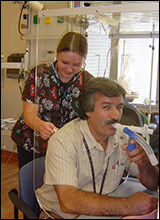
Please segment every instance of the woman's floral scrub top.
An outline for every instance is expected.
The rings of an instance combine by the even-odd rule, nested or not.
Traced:
[[[22,96],[22,100],[31,103],[35,103],[39,105],[38,117],[43,120],[48,122],[52,122],[56,127],[60,128],[66,123],[79,116],[78,115],[79,102],[86,83],[93,76],[88,72],[84,70],[80,70],[68,83],[62,83],[59,77],[58,72],[56,68],[56,62],[52,63],[48,63],[42,64],[37,66],[36,83],[35,82],[35,66],[30,72],[28,78],[25,83],[24,90]],[[23,112],[13,128],[11,138],[17,145],[22,146],[25,150],[30,151],[34,151],[39,154],[43,156],[46,152],[47,144],[48,140],[43,140],[40,136],[39,132],[33,130],[25,124],[23,116]],[[35,142],[33,141],[35,136]]]

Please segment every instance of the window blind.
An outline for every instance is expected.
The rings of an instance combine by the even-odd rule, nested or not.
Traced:
[[[124,51],[124,39],[125,41],[125,55],[129,55],[133,65],[134,65],[132,74],[133,86],[133,92],[138,93],[138,98],[134,99],[132,103],[137,104],[144,105],[145,100],[149,99],[150,89],[151,72],[152,58],[152,38],[134,38],[123,39],[119,39],[118,52],[118,78],[121,73],[122,59]],[[87,70],[96,77],[99,76],[103,77],[106,69],[105,77],[109,77],[110,61],[111,60],[110,55],[111,55],[110,51],[115,48],[110,48],[111,44],[111,39],[108,38],[108,35],[101,33],[97,33],[93,31],[89,30],[88,33],[88,53],[86,61],[86,70]],[[157,89],[158,65],[159,49],[158,51],[159,45],[159,40],[157,37],[154,41],[154,53],[153,66],[152,89],[152,94],[151,98],[152,102],[152,106],[157,104]],[[106,67],[107,65],[107,70]]]

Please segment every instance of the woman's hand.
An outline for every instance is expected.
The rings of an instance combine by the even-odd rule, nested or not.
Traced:
[[[23,108],[24,120],[27,125],[32,129],[40,133],[40,135],[42,138],[42,139],[46,140],[56,131],[55,128],[58,130],[53,123],[44,121],[39,118],[38,115],[39,106],[36,104],[32,103],[28,103],[24,101],[23,102]]]
[[[54,134],[56,130],[57,129],[58,131],[58,128],[56,128],[54,124],[50,122],[45,122],[44,120],[41,124],[39,129],[40,135],[42,138],[42,139],[46,140],[51,137],[53,133]]]

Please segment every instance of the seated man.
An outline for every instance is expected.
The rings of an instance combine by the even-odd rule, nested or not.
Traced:
[[[137,142],[135,150],[126,153],[127,149],[128,137],[123,131],[115,129],[112,124],[119,121],[122,115],[123,109],[123,102],[125,98],[125,90],[118,84],[106,78],[92,78],[85,88],[80,105],[79,118],[68,123],[54,134],[49,140],[45,164],[45,184],[35,192],[42,208],[55,218],[75,218],[79,215],[83,214],[88,215],[138,215],[148,213],[157,208],[157,198],[148,194],[143,192],[139,192],[128,198],[118,198],[106,196],[114,190],[118,187],[125,169],[127,171],[130,163],[130,174],[137,177],[144,186],[151,190],[156,190],[158,185],[159,171],[157,166],[152,166],[143,148]],[[132,145],[136,140],[131,140]],[[117,163],[117,169],[113,169]]]

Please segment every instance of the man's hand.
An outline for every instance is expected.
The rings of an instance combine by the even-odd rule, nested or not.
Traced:
[[[131,204],[130,208],[132,209],[133,208],[134,210],[132,215],[141,215],[146,214],[151,212],[157,208],[158,198],[154,196],[148,194],[144,192],[138,192],[136,193],[132,196],[128,198],[128,204]],[[132,212],[132,210],[129,211]]]
[[[136,142],[136,148],[134,150],[130,151],[128,151],[127,146],[127,145],[122,146],[122,149],[127,152],[126,155],[126,157],[128,157],[130,162],[134,162],[138,165],[145,165],[148,160],[149,162],[149,159],[146,153],[142,147],[133,139],[129,142],[132,144],[135,144]]]
[[[132,144],[136,143],[136,148],[133,150],[129,152],[128,153],[127,145],[123,146],[122,147],[123,150],[127,152],[126,155],[127,158],[128,156],[129,161],[132,162],[136,163],[138,165],[139,173],[136,177],[137,177],[142,184],[146,187],[151,190],[157,190],[157,188],[159,181],[159,170],[158,166],[152,166],[148,157],[146,153],[142,147],[133,139],[129,142]]]

